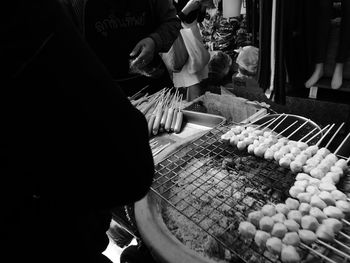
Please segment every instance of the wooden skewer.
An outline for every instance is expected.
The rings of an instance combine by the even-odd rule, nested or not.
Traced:
[[[328,129],[329,125],[328,123],[328,125],[324,127],[324,128],[319,131],[308,140],[306,142],[307,144],[313,139],[325,130]]]
[[[330,127],[320,139],[316,144],[316,146],[320,146],[319,145],[322,141],[327,135],[334,126],[336,124],[333,123]]]
[[[338,240],[334,239],[334,242],[340,246],[346,249],[350,250],[350,247],[343,243]]]
[[[280,135],[282,136],[283,133],[293,126],[299,121],[297,120],[294,122],[282,131],[279,133],[277,134]]]
[[[271,129],[273,131],[285,120],[288,116],[287,114],[276,126]]]
[[[313,253],[326,260],[332,263],[338,263],[334,261],[325,256],[321,253],[302,243],[299,244],[304,248],[308,250],[312,253]]]
[[[273,124],[274,123],[280,118],[285,115],[284,113],[282,114],[276,118],[270,123],[265,127],[262,129],[263,131]]]
[[[345,138],[335,151],[334,154],[336,155],[341,148],[347,140],[350,135],[350,131]]]
[[[344,219],[341,220],[341,221],[350,226],[350,222]]]
[[[299,142],[303,140],[309,136],[316,130],[317,130],[317,127],[315,127],[315,128],[303,137],[297,141],[299,141]]]
[[[151,85],[147,85],[140,90],[130,97],[130,100],[135,100],[133,99],[143,91],[149,87]]]
[[[267,121],[262,124],[261,124],[258,126],[253,129],[256,130],[260,128],[270,122],[274,120],[276,118],[273,118]]]
[[[304,123],[291,133],[291,134],[286,137],[288,139],[298,131],[309,122],[309,119],[307,119]]]
[[[328,248],[332,250],[338,254],[348,259],[350,259],[350,255],[347,254],[326,243],[321,240],[318,239],[317,242]]]
[[[350,236],[341,231],[338,233],[340,234],[344,237],[350,240]]]
[[[259,118],[258,118],[255,120],[251,122],[244,125],[243,126],[243,127],[247,127],[250,126],[263,118],[271,114],[269,113],[268,113],[264,115]]]
[[[350,155],[346,161],[348,163],[350,160]]]
[[[345,123],[344,121],[339,127],[332,137],[331,138],[325,147],[325,148],[329,148],[328,147],[331,143],[332,141],[340,130]]]

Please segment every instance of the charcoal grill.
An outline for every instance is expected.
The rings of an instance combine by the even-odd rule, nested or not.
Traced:
[[[158,164],[150,194],[144,199],[137,203],[135,207],[136,220],[142,236],[160,262],[217,262],[221,260],[227,262],[280,262],[262,251],[253,243],[241,239],[237,231],[239,223],[246,218],[249,212],[260,209],[264,204],[282,202],[288,197],[288,190],[294,182],[295,175],[288,169],[280,167],[277,163],[250,155],[245,151],[241,151],[220,141],[220,136],[230,129],[232,123],[228,125],[219,125],[193,142],[179,150]],[[341,255],[322,245],[318,244],[312,250],[313,256],[323,256],[327,262],[343,262],[349,256],[345,253]],[[310,255],[310,249],[302,244],[301,251]],[[341,240],[344,244],[348,240],[345,235]],[[311,261],[317,262],[320,258],[311,257]]]

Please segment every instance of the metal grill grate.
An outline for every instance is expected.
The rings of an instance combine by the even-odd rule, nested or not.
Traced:
[[[229,130],[229,126],[219,126],[157,165],[152,190],[179,213],[178,217],[182,220],[187,219],[211,236],[209,243],[219,242],[225,249],[212,254],[217,258],[224,257],[228,258],[227,251],[232,252],[232,259],[246,261],[250,260],[254,255],[259,258],[258,248],[241,240],[236,230],[240,221],[244,219],[250,211],[256,210],[268,202],[276,203],[286,199],[288,190],[294,181],[294,176],[290,171],[275,164],[240,151],[219,141],[221,135]],[[208,248],[209,254],[212,248]]]

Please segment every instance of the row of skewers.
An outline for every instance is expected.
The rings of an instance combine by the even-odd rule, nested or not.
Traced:
[[[180,95],[177,89],[174,93],[173,89],[165,88],[156,93],[149,95],[147,93],[143,96],[137,99],[131,100],[131,103],[144,114],[148,123],[148,129],[150,138],[151,137],[159,134],[165,132],[171,133],[172,132],[176,133],[180,133],[182,128],[183,121],[182,102],[182,94]]]
[[[319,148],[320,144],[335,125],[327,126],[307,140],[303,141],[313,134],[313,130],[298,141],[288,140],[293,134],[308,122],[307,120],[303,125],[286,137],[283,137],[284,133],[293,126],[295,122],[279,133],[273,132],[287,116],[283,115],[255,127],[251,126],[235,126],[220,138],[242,150],[247,148],[248,152],[269,160],[274,160],[284,167],[288,167],[294,172],[298,173],[294,184],[289,190],[291,197],[284,202],[276,205],[270,204],[263,206],[261,210],[249,213],[246,221],[241,222],[238,231],[243,238],[254,240],[257,246],[270,257],[278,258],[283,262],[301,262],[302,247],[330,262],[336,262],[311,247],[314,244],[319,244],[330,249],[343,258],[350,259],[350,255],[328,244],[333,243],[350,251],[349,246],[338,240],[336,235],[350,240],[349,236],[342,232],[343,225],[350,225],[345,217],[350,214],[350,203],[348,197],[335,186],[339,181],[349,170],[347,163],[349,160],[340,159],[335,155],[350,135],[350,133],[332,154],[327,148],[341,128],[344,123],[340,126],[325,147]],[[307,144],[322,132],[325,133],[314,146]],[[277,122],[279,118],[283,118],[274,128],[267,130],[272,123]]]

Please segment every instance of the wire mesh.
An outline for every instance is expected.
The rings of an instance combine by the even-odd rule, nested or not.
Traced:
[[[275,203],[283,202],[289,196],[288,191],[295,181],[295,175],[288,169],[281,167],[275,162],[256,157],[220,141],[220,136],[229,130],[232,125],[220,125],[170,156],[156,166],[156,172],[151,190],[163,200],[163,218],[170,231],[187,246],[205,256],[229,262],[278,262],[278,258],[267,251],[263,251],[253,242],[241,239],[237,232],[239,223],[247,218],[248,213],[259,209],[267,203]],[[315,246],[314,249],[324,254],[326,250],[321,246]],[[308,254],[309,250],[304,248],[304,256]]]

